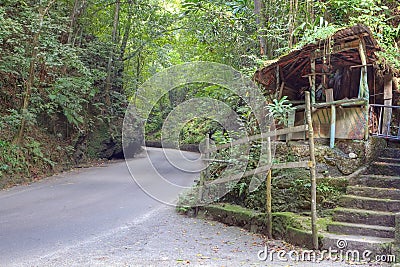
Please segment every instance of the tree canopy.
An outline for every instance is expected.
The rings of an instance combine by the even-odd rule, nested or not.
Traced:
[[[234,0],[230,1],[214,0],[172,0],[168,1],[152,0],[3,0],[0,6],[0,125],[0,177],[22,177],[33,173],[37,175],[55,168],[61,162],[77,162],[91,158],[105,157],[110,158],[120,153],[121,124],[127,104],[143,82],[156,73],[170,66],[192,61],[211,61],[227,64],[250,76],[262,63],[286,53],[292,49],[327,36],[340,28],[359,23],[369,26],[383,49],[382,54],[393,67],[400,68],[400,3],[395,0],[282,0]],[[153,111],[153,118],[146,124],[149,135],[156,138],[163,120],[174,105],[194,96],[209,96],[226,101],[237,111],[242,102],[216,86],[195,84],[178,89],[164,98]],[[189,125],[186,133],[196,129],[201,132],[208,132],[213,125],[200,120]],[[2,184],[22,182],[17,179]],[[138,132],[138,144],[142,138]],[[142,126],[138,120],[138,129]]]

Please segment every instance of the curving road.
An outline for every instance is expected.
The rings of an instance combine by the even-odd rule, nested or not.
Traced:
[[[0,191],[0,266],[18,266],[35,259],[49,255],[61,249],[79,244],[100,236],[105,236],[117,232],[131,224],[155,215],[165,205],[145,193],[136,183],[128,169],[125,160],[104,166],[78,170],[54,176],[37,183],[27,186],[18,186],[5,191]],[[164,192],[163,197],[171,200],[175,199],[179,190],[174,192],[165,192],[165,186],[160,181],[160,175],[169,181],[182,186],[190,186],[199,173],[182,171],[171,164],[165,157],[161,149],[147,148],[148,157],[144,153],[135,158],[128,161],[129,168],[136,178],[147,181],[151,188],[158,192]],[[181,152],[169,150],[169,156],[176,161],[181,157]],[[198,158],[198,153],[184,152],[186,157],[192,159]],[[195,161],[190,164],[197,168],[202,163]],[[149,157],[153,166],[149,162]]]
[[[215,222],[181,216],[176,213],[173,206],[161,202],[173,202],[182,187],[171,187],[171,182],[180,186],[190,186],[198,175],[196,169],[201,168],[201,161],[195,160],[200,155],[193,153],[167,150],[168,161],[161,149],[147,148],[148,153],[127,162],[122,161],[100,167],[77,170],[52,177],[28,186],[20,186],[4,191],[0,191],[0,267],[17,266],[69,266],[212,266],[343,266],[342,262],[332,262],[328,261],[319,263],[306,262],[262,261],[257,256],[260,251],[264,251],[266,246],[277,251],[284,250],[289,251],[295,248],[279,240],[267,240],[264,236],[252,234],[237,227],[228,226]],[[158,200],[145,193],[132,178],[132,174],[146,190],[157,196]]]

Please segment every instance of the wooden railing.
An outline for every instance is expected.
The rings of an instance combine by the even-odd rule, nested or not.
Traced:
[[[201,202],[203,195],[202,188],[207,188],[208,186],[240,180],[241,178],[259,174],[266,174],[266,197],[267,233],[269,237],[272,237],[272,183],[271,185],[272,177],[271,169],[300,168],[310,168],[311,194],[311,221],[312,227],[313,245],[315,249],[318,249],[318,240],[316,222],[317,218],[316,205],[316,165],[314,143],[314,135],[312,123],[310,93],[306,91],[306,105],[304,106],[306,117],[306,123],[303,125],[290,127],[288,128],[271,131],[241,139],[225,144],[210,148],[209,139],[206,137],[206,147],[203,153],[203,159],[207,162],[212,161],[229,163],[229,161],[210,159],[210,153],[217,153],[224,149],[230,148],[236,145],[245,144],[258,140],[266,141],[268,158],[266,165],[257,168],[240,174],[208,181],[206,179],[210,177],[209,167],[205,169],[200,177],[200,186],[199,197]],[[279,163],[273,163],[271,153],[272,155],[271,137],[290,134],[298,132],[307,132],[308,134],[310,156],[310,160],[306,161]]]
[[[312,109],[314,110],[322,108],[330,108],[330,130],[329,134],[330,142],[330,146],[332,149],[335,145],[336,133],[336,123],[337,119],[336,112],[337,107],[342,107],[363,106],[364,112],[365,115],[363,119],[365,120],[364,135],[364,140],[368,139],[368,111],[367,113],[368,107],[368,103],[366,99],[362,98],[358,98],[356,99],[344,99],[321,103],[316,103],[312,104]],[[305,105],[295,106],[295,111],[300,111],[305,110]],[[294,118],[288,121],[294,122],[295,112],[289,115]]]
[[[395,106],[376,104],[370,104],[370,118],[371,124],[370,122],[371,135],[380,137],[384,138],[400,140],[400,106]]]

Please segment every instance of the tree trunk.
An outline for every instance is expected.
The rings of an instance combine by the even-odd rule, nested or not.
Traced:
[[[121,94],[123,90],[123,85],[122,78],[123,80],[124,66],[124,59],[127,46],[131,31],[132,24],[133,10],[133,0],[129,0],[128,3],[128,8],[127,21],[125,25],[124,26],[124,32],[119,50],[119,55],[116,63],[117,67],[116,78],[118,80],[122,82],[115,87],[117,87],[116,91],[117,89]]]
[[[297,15],[298,5],[298,0],[290,0],[289,22],[288,25],[289,26],[288,33],[289,38],[288,39],[288,47],[291,48],[294,46],[295,42],[294,35],[294,31],[296,24]]]
[[[70,22],[68,36],[67,40],[67,44],[74,44],[73,39],[72,41],[74,34],[75,30],[77,21],[80,15],[81,15],[85,8],[86,4],[86,0],[81,0],[83,1],[77,0],[74,1],[74,6],[70,16]]]
[[[24,94],[23,103],[21,109],[22,117],[20,127],[18,133],[14,137],[13,144],[19,144],[22,142],[26,126],[26,114],[28,111],[32,89],[34,85],[35,77],[35,67],[37,59],[39,42],[40,35],[43,24],[44,18],[55,1],[53,0],[48,4],[47,8],[39,7],[39,20],[38,31],[34,34],[33,39],[31,46],[32,47],[30,65],[29,64],[28,78],[26,82],[25,90]]]
[[[305,22],[312,24],[313,24],[315,19],[314,15],[314,11],[313,0],[306,0],[307,10],[307,17],[306,15],[307,21]],[[327,13],[326,11],[325,13]]]
[[[120,4],[120,0],[117,0],[115,4],[114,18],[113,22],[112,37],[112,43],[113,45],[110,53],[109,60],[107,66],[107,73],[105,91],[105,101],[107,106],[111,106],[110,93],[112,85],[112,81],[113,71],[112,71],[114,64],[113,65],[114,58],[115,48],[118,43],[118,38],[117,33],[118,35],[119,18]]]
[[[260,47],[260,53],[263,57],[267,52],[267,45],[265,37],[265,23],[266,19],[265,12],[265,5],[264,0],[254,0],[254,12],[256,15],[256,22],[258,26],[259,37]]]

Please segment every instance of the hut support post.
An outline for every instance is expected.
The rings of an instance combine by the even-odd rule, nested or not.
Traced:
[[[311,96],[311,104],[315,104],[316,102],[315,96],[316,92],[316,65],[315,60],[314,53],[311,53],[310,58],[311,56],[311,74],[310,78]]]
[[[281,97],[280,90],[280,83],[279,70],[280,72],[279,67],[279,63],[276,67],[275,78],[276,76],[276,96],[278,97],[278,101]]]
[[[288,127],[291,128],[289,127],[294,127],[295,123],[295,112],[297,111],[293,110],[288,113]],[[288,133],[286,136],[286,142],[291,141],[293,136],[293,133]]]
[[[393,84],[392,79],[392,75],[386,75],[384,78],[384,105],[392,106],[392,85]],[[390,126],[392,114],[392,108],[384,107],[383,114],[382,134],[388,136],[386,135],[390,135]]]
[[[333,105],[331,107],[331,117],[330,134],[330,148],[334,148],[335,142],[336,123],[336,107],[337,106]]]
[[[361,62],[363,66],[361,68],[360,83],[359,88],[359,98],[363,98],[366,99],[365,109],[364,114],[365,121],[364,132],[364,139],[366,140],[368,139],[369,131],[369,92],[367,74],[367,60],[366,47],[363,39],[361,38],[359,42],[359,51]]]

